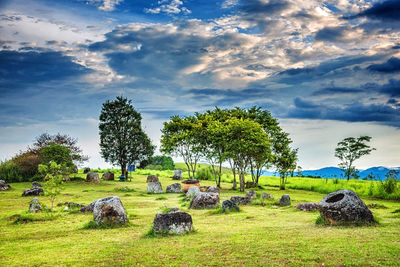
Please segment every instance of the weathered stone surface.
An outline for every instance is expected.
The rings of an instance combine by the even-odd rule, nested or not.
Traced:
[[[343,189],[329,194],[324,197],[319,203],[319,207],[318,208],[322,216],[328,223],[335,224],[339,222],[356,223],[371,223],[375,221],[372,213],[365,204],[354,191],[350,190]]]
[[[201,192],[199,188],[197,186],[193,186],[189,188],[186,194],[186,196],[191,197],[193,197],[197,194]]]
[[[32,212],[36,212],[34,213],[41,211],[42,209],[42,207],[37,197],[36,197],[32,199],[29,205],[29,211]]]
[[[220,193],[220,189],[218,187],[214,186],[210,186],[207,191],[207,192],[214,193],[218,193],[219,194]]]
[[[173,178],[171,179],[176,180],[181,180],[182,178],[182,170],[175,170],[174,173]]]
[[[179,183],[176,183],[172,184],[168,186],[167,185],[166,192],[167,193],[181,193],[182,189],[181,184]]]
[[[100,181],[98,173],[90,172],[89,172],[86,177],[86,181],[89,182],[95,183],[99,183]]]
[[[310,211],[310,212],[314,211],[318,209],[318,204],[316,203],[311,202],[307,203],[301,203],[296,205],[295,208],[296,208],[302,211]]]
[[[36,187],[29,189],[25,189],[22,195],[23,196],[37,196],[43,193],[44,192],[42,188],[40,187]]]
[[[291,205],[291,200],[289,195],[285,194],[277,201],[279,201],[279,205],[282,206],[287,206]]]
[[[87,213],[85,212],[89,213],[92,213],[94,209],[94,206],[97,201],[97,200],[94,201],[89,204],[90,205],[85,206],[80,209],[80,212]]]
[[[12,187],[3,180],[0,180],[0,191],[5,191],[10,189]]]
[[[199,184],[199,180],[197,179],[188,179],[181,182],[184,184]]]
[[[171,209],[171,211],[166,213],[162,213],[160,212],[156,214],[153,224],[153,228],[154,232],[159,233],[164,233],[182,235],[187,233],[193,231],[193,225],[192,218],[190,214],[185,212],[179,211],[179,209]]]
[[[237,196],[232,196],[230,200],[231,201],[238,205],[246,205],[250,203],[251,201],[251,199],[247,197]]]
[[[252,188],[256,187],[254,182],[246,182],[245,184],[245,188],[248,189],[248,188]]]
[[[238,208],[237,204],[230,200],[224,200],[222,203],[222,210],[225,214],[226,210],[234,210],[239,211],[239,206]]]
[[[246,197],[250,198],[250,200],[254,199],[258,196],[256,196],[256,192],[253,190],[249,191],[246,191]]]
[[[97,200],[94,206],[93,213],[95,223],[99,225],[104,223],[111,224],[120,224],[122,225],[129,222],[126,212],[120,199],[117,195],[112,197],[109,197]]]
[[[147,183],[154,182],[159,182],[158,176],[156,175],[148,175],[147,178]]]
[[[163,191],[162,186],[160,182],[149,182],[148,185],[147,189],[147,193],[163,193]]]
[[[270,194],[263,192],[261,196],[261,198],[266,199],[274,199],[274,196],[271,194]]]
[[[42,184],[38,183],[40,182],[34,181],[32,183],[32,188],[40,187],[41,189],[43,187]]]
[[[200,188],[200,185],[198,184],[184,184],[182,189],[182,193],[186,193],[185,194],[188,192],[189,188],[193,187],[197,187]]]
[[[211,208],[209,209],[215,208],[218,206],[219,202],[219,194],[214,193],[210,193],[198,192],[193,198],[189,206],[189,208],[194,209],[204,209]]]
[[[72,202],[63,202],[65,203],[60,203],[56,205],[59,206],[67,206],[69,208],[79,208],[81,209],[86,207],[87,206],[78,203]],[[93,209],[93,207],[91,211],[92,213]]]
[[[201,192],[208,192],[209,186],[201,186],[199,187],[200,191]]]
[[[115,178],[115,176],[113,172],[109,171],[105,172],[107,173],[103,173],[102,178],[104,180],[109,180],[113,181]]]
[[[84,170],[84,174],[88,173],[92,170],[88,167],[86,167]]]
[[[63,175],[62,176],[62,180],[65,181],[70,181],[70,176],[67,174]]]

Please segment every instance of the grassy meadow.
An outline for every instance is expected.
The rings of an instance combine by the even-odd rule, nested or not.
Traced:
[[[202,265],[225,266],[264,265],[384,265],[391,266],[398,265],[400,261],[400,213],[392,213],[400,208],[399,202],[364,198],[365,203],[377,207],[371,209],[379,221],[378,225],[365,227],[323,226],[314,224],[319,212],[303,212],[293,208],[297,203],[308,202],[316,202],[322,199],[324,194],[309,191],[289,189],[283,192],[274,187],[267,186],[263,189],[258,189],[258,193],[264,192],[271,193],[277,198],[286,193],[292,197],[292,207],[278,207],[273,200],[266,201],[266,206],[256,205],[242,206],[239,213],[217,214],[209,210],[189,210],[182,206],[180,194],[146,194],[146,176],[135,173],[132,182],[103,181],[99,184],[90,184],[78,179],[64,184],[64,191],[56,198],[56,203],[71,202],[87,204],[96,199],[116,195],[120,197],[127,211],[131,224],[127,227],[108,229],[85,229],[85,225],[94,218],[92,214],[62,212],[63,207],[57,207],[55,218],[40,214],[28,215],[39,220],[25,223],[13,223],[16,214],[25,215],[32,197],[21,197],[22,190],[30,187],[31,183],[14,183],[10,191],[0,192],[0,261],[2,266],[52,266],[56,265],[85,266],[97,265],[104,266],[136,265],[155,266],[198,266]],[[162,210],[164,206],[172,207],[176,206],[191,214],[196,232],[183,236],[170,236],[146,237],[156,213]],[[233,195],[245,195],[231,189],[231,184],[222,183],[221,202]],[[175,182],[167,176],[160,176],[164,191],[166,186]],[[44,205],[50,206],[50,199],[40,195],[39,199]],[[214,185],[213,181],[201,181],[201,185]],[[271,177],[267,179],[272,181],[277,178]],[[131,190],[120,190],[125,187]]]

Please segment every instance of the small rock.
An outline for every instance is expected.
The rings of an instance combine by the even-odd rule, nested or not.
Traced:
[[[148,185],[147,189],[147,193],[163,193],[163,191],[162,186],[160,182],[149,182]]]
[[[40,187],[36,187],[29,189],[25,189],[22,195],[23,196],[37,196],[44,193],[43,189]]]
[[[94,206],[93,212],[94,220],[98,225],[105,224],[118,224],[122,225],[129,222],[126,212],[120,199],[117,195],[112,197],[109,197],[97,200]]]
[[[247,189],[256,187],[255,183],[253,182],[246,182],[245,185],[246,190]]]
[[[147,183],[154,182],[159,182],[159,179],[157,175],[148,175],[147,178]]]
[[[195,179],[190,179],[186,180],[182,181],[182,182],[184,185],[182,189],[183,194],[184,193],[188,193],[186,192],[188,191],[190,187],[195,186],[200,187],[199,180]]]
[[[7,183],[3,180],[0,180],[0,191],[5,191],[10,189],[12,187],[8,184],[5,184]]]
[[[314,211],[318,209],[318,204],[316,203],[311,202],[307,203],[301,203],[296,205],[295,208],[296,208],[302,211],[310,211],[310,212]]]
[[[174,173],[173,178],[171,179],[176,180],[181,180],[182,178],[182,170],[175,170]]]
[[[90,172],[89,172],[86,177],[86,181],[89,182],[95,183],[99,183],[100,181],[98,173]]]
[[[246,191],[246,197],[250,198],[250,200],[254,199],[258,196],[256,196],[256,192],[253,190],[249,191]]]
[[[199,188],[197,186],[193,186],[189,188],[186,194],[186,196],[191,197],[193,197],[200,192],[201,192]]]
[[[181,193],[182,190],[181,185],[180,183],[176,183],[172,184],[168,186],[167,185],[166,192],[167,193]]]
[[[184,184],[198,184],[199,182],[199,180],[197,179],[188,179],[181,182]]]
[[[232,196],[230,200],[234,203],[238,205],[246,205],[250,203],[251,201],[251,199],[247,197],[237,196]]]
[[[279,201],[279,205],[282,206],[287,206],[291,205],[291,200],[289,195],[285,194],[277,201]]]
[[[69,211],[69,207],[67,205],[63,210],[64,212],[68,212]]]
[[[372,213],[365,204],[354,191],[344,189],[331,193],[327,195],[319,202],[319,206],[318,208],[322,217],[328,222],[332,224],[335,224],[339,222],[356,223],[371,223],[375,221]]]
[[[219,200],[219,194],[214,193],[210,193],[198,192],[193,198],[189,206],[189,208],[196,209],[212,209],[217,207],[220,201]]]
[[[218,193],[219,194],[220,193],[220,189],[218,187],[214,186],[210,186],[207,191],[207,192],[214,193]]]
[[[63,202],[65,203],[60,203],[56,205],[59,206],[66,206],[70,208],[82,208],[86,207],[84,205],[73,202]]]
[[[160,213],[162,212],[157,213],[154,219],[153,225],[153,229],[155,233],[164,233],[182,235],[187,233],[193,231],[193,224],[191,215],[189,213],[183,212],[178,209],[170,212],[164,213]]]
[[[88,173],[92,170],[88,167],[86,167],[84,170],[84,174]]]
[[[222,203],[222,210],[224,214],[228,208],[228,210],[231,210],[236,209],[234,210],[239,211],[239,207],[234,202],[230,200],[224,200]]]
[[[32,212],[36,212],[34,213],[41,211],[42,209],[42,207],[37,197],[36,197],[32,199],[29,205],[29,211]]]
[[[115,177],[114,178],[114,173],[110,171],[108,171],[102,175],[102,179],[105,180],[109,180],[113,181]]]
[[[261,196],[261,198],[266,199],[274,199],[274,196],[271,194],[270,194],[263,192]]]

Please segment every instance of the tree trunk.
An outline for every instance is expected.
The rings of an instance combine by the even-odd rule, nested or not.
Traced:
[[[222,173],[221,175],[222,169],[222,162],[220,162],[219,167],[219,172],[218,183],[217,187],[219,188],[221,187],[220,183],[221,185],[221,177]]]
[[[280,190],[285,190],[285,176],[281,176],[280,181]]]
[[[126,163],[122,163],[121,166],[121,175],[125,175],[126,171]]]

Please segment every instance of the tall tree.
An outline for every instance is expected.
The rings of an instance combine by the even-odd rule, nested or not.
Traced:
[[[122,174],[126,174],[126,169],[129,164],[138,163],[149,158],[153,155],[155,148],[146,134],[142,129],[141,124],[141,114],[135,110],[131,103],[132,101],[120,96],[112,101],[107,101],[103,104],[101,113],[99,126],[101,155],[108,162],[120,166]]]
[[[231,158],[238,170],[240,185],[240,191],[244,191],[245,187],[245,176],[250,165],[251,159],[269,149],[269,140],[259,123],[249,119],[245,119],[231,118],[225,122],[223,129],[225,130],[226,146],[226,156]]]
[[[167,154],[173,154],[182,157],[188,169],[189,178],[195,177],[196,168],[202,154],[202,148],[201,133],[202,127],[198,120],[195,116],[189,116],[182,118],[178,116],[172,116],[169,122],[164,122],[164,126],[162,130],[161,145],[160,151]]]
[[[285,132],[281,131],[281,132],[277,133],[275,137],[276,138],[275,143],[273,147],[274,157],[274,164],[277,170],[280,175],[280,190],[286,190],[286,184],[288,175],[296,168],[298,157],[298,149],[290,149],[290,145],[292,141]]]
[[[362,157],[362,156],[370,154],[376,148],[372,148],[366,143],[370,142],[371,138],[370,136],[361,136],[357,138],[352,137],[348,137],[339,142],[335,150],[335,156],[340,159],[341,162],[338,165],[344,172],[347,179],[348,180],[357,173],[357,171],[354,165],[354,161]]]

